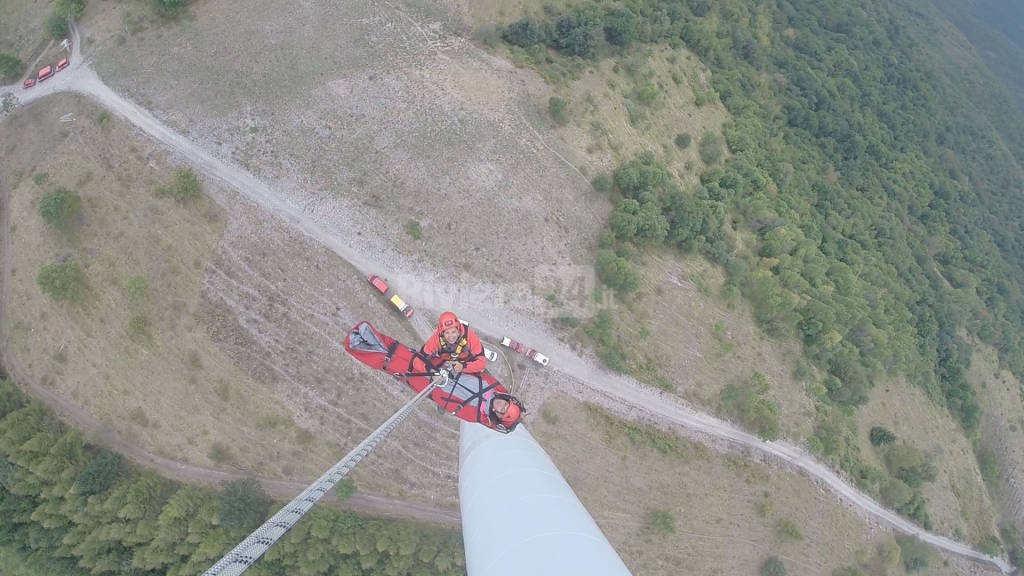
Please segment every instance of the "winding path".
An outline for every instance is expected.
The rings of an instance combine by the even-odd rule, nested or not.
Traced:
[[[949,538],[929,532],[885,508],[841,478],[800,448],[785,442],[766,442],[723,421],[695,410],[676,397],[646,386],[631,378],[596,368],[559,341],[542,327],[525,318],[516,331],[527,336],[530,343],[544,350],[551,359],[551,366],[565,378],[615,401],[644,410],[658,421],[667,422],[767,455],[818,480],[856,508],[901,532],[913,535],[938,548],[996,567],[1005,574],[1014,573],[1014,567],[1004,560],[983,554]],[[70,91],[87,95],[184,157],[194,168],[232,188],[334,252],[364,273],[395,274],[394,263],[372,261],[343,240],[339,231],[330,232],[319,225],[298,206],[285,201],[268,186],[243,169],[220,160],[162,123],[148,112],[112,91],[81,58],[77,27],[73,27],[74,40],[71,66],[52,79],[25,91],[20,86],[0,88],[0,93],[11,91],[22,106],[52,93]],[[499,335],[508,327],[489,320],[485,310],[469,308],[468,314],[483,331]],[[189,466],[150,455],[151,464],[170,475],[187,474]],[[280,488],[293,494],[304,487],[283,482]],[[419,332],[429,327],[422,323],[415,325]]]

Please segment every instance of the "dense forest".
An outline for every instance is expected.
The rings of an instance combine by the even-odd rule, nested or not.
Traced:
[[[118,454],[105,451],[87,443],[79,432],[67,428],[37,402],[27,400],[8,380],[0,380],[0,545],[0,573],[13,576],[88,575],[112,574],[142,576],[201,574],[272,513],[272,502],[253,479],[227,483],[220,491],[180,485],[126,463]],[[256,575],[436,576],[465,574],[461,537],[457,532],[419,524],[367,518],[322,505],[309,514],[246,573]]]
[[[504,40],[529,56],[550,50],[583,60],[613,56],[637,44],[658,43],[688,47],[712,70],[712,87],[734,120],[724,130],[729,157],[703,171],[699,188],[683,191],[652,153],[624,163],[614,174],[615,189],[622,195],[597,268],[615,289],[630,290],[629,262],[642,246],[663,243],[703,252],[726,268],[731,283],[753,302],[758,320],[769,333],[799,335],[809,358],[822,370],[828,397],[839,405],[861,405],[874,381],[884,375],[903,375],[949,407],[970,434],[978,427],[978,407],[965,375],[971,357],[970,334],[997,348],[1004,366],[1024,378],[1024,250],[1024,177],[1019,163],[1024,157],[1024,123],[1008,92],[974,61],[947,57],[938,38],[953,28],[925,5],[914,1],[826,3],[797,0],[758,2],[690,0],[679,2],[646,0],[617,3],[582,2],[563,12],[552,10],[511,23],[502,30]],[[737,250],[736,236],[745,233],[757,238],[754,250]]]

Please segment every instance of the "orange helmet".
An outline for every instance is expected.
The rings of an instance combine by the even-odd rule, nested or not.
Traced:
[[[461,333],[462,329],[462,325],[457,317],[453,312],[447,311],[440,315],[438,326],[439,331],[442,332],[453,327],[457,327]]]
[[[521,415],[521,410],[517,404],[510,402],[505,414],[501,416],[500,421],[503,426],[510,428],[517,423]]]

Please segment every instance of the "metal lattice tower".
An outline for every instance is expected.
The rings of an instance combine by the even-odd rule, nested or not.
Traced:
[[[268,549],[300,520],[321,498],[343,478],[407,417],[419,402],[437,386],[443,386],[447,381],[447,374],[443,373],[435,380],[400,409],[396,413],[310,486],[247,537],[219,561],[204,573],[204,576],[238,576],[259,559]]]

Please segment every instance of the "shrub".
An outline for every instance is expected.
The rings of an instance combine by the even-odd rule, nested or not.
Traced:
[[[420,223],[416,220],[409,220],[406,224],[405,231],[415,240],[420,240],[422,237],[422,231]]]
[[[914,536],[909,536],[900,534],[895,536],[896,541],[900,548],[901,556],[905,570],[909,572],[920,570],[927,567],[932,556],[931,548]]]
[[[548,107],[549,114],[554,122],[561,127],[569,123],[568,109],[568,102],[560,97],[553,96],[549,98]]]
[[[999,473],[999,464],[997,456],[993,451],[977,444],[975,448],[975,453],[980,472],[985,482],[993,483],[998,479]]]
[[[258,526],[266,517],[271,502],[270,498],[255,479],[248,478],[229,482],[225,485],[219,500],[218,515],[222,526],[247,532]]]
[[[202,186],[196,174],[190,168],[184,168],[176,171],[169,186],[158,188],[156,193],[158,197],[170,197],[181,203],[187,202],[197,199],[202,192]]]
[[[928,454],[921,450],[908,444],[901,444],[888,447],[884,459],[890,474],[903,481],[912,488],[918,488],[925,482],[930,482],[935,480],[937,472]]]
[[[604,23],[603,28],[606,40],[611,44],[623,47],[630,45],[637,38],[637,17],[628,7],[619,7],[615,9],[607,12],[604,17]]]
[[[638,274],[632,267],[628,260],[618,256],[613,250],[604,249],[598,251],[597,266],[597,276],[603,283],[617,291],[626,294],[635,290],[639,285],[640,278]]]
[[[769,556],[762,564],[760,570],[760,576],[786,576],[787,572],[786,571],[785,566],[779,558],[775,556]]]
[[[653,105],[657,100],[660,92],[658,88],[655,84],[649,83],[638,88],[635,93],[636,100],[642,105],[647,106]]]
[[[611,190],[614,184],[614,182],[611,176],[607,174],[601,174],[595,177],[594,177],[591,183],[594,189],[599,192],[607,192]]]
[[[676,519],[669,511],[654,509],[648,509],[646,523],[649,531],[657,535],[663,535],[674,534],[676,530]]]
[[[345,501],[355,493],[356,489],[354,481],[350,477],[346,477],[339,480],[334,487],[335,494],[340,501]]]
[[[17,57],[6,53],[0,53],[0,81],[5,83],[14,81],[21,76],[23,69],[23,64]]]
[[[66,17],[58,13],[54,13],[46,20],[46,29],[51,37],[56,40],[60,40],[68,36],[69,32],[69,26]]]
[[[879,446],[891,444],[896,440],[895,434],[883,427],[876,427],[871,428],[869,435],[869,438],[872,445],[877,447]]]
[[[146,298],[149,292],[148,280],[143,276],[138,275],[128,278],[125,282],[124,291],[128,298],[134,302],[139,302]]]
[[[233,459],[229,446],[219,442],[214,442],[211,446],[207,456],[214,462],[218,464],[222,464],[230,461]]]
[[[65,18],[70,16],[76,19],[80,18],[84,12],[85,8],[87,4],[87,0],[58,0],[56,11],[56,13]]]
[[[782,519],[778,521],[776,528],[778,534],[786,539],[794,541],[801,541],[805,539],[796,524],[792,521],[788,519]]]
[[[79,195],[64,188],[59,188],[45,195],[39,200],[38,212],[45,222],[56,229],[66,229],[80,213],[81,199]]]
[[[161,15],[168,18],[177,17],[184,8],[188,2],[188,0],[154,0],[157,12]]]
[[[708,166],[715,164],[721,160],[724,154],[721,137],[713,132],[706,132],[701,138],[698,149],[701,160]]]
[[[686,133],[681,133],[676,135],[674,142],[675,146],[680,149],[684,149],[688,148],[690,144],[692,139],[690,134]]]
[[[767,379],[759,373],[755,372],[750,381],[742,384],[730,384],[725,387],[720,394],[720,400],[725,413],[756,433],[765,440],[777,440],[779,435],[778,407],[775,401],[767,396],[768,390]]]
[[[524,48],[528,48],[536,44],[544,42],[544,35],[542,30],[535,20],[529,17],[523,17],[518,21],[505,27],[501,32],[501,36],[504,41],[510,44]]]
[[[130,339],[137,343],[143,343],[151,340],[150,322],[147,316],[143,314],[136,314],[128,322],[126,331]]]
[[[42,291],[57,301],[75,302],[81,298],[87,287],[83,270],[73,259],[44,266],[39,271],[36,278],[37,283]]]

